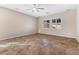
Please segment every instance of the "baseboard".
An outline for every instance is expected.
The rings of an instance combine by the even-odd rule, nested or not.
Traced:
[[[14,38],[23,36],[35,34],[37,33],[31,33],[27,34],[17,35],[11,36],[0,38],[0,40],[4,40]]]
[[[79,42],[79,37],[76,37],[77,42]]]
[[[61,35],[52,34],[44,33],[38,33],[41,34],[51,35],[58,36],[67,38],[71,38],[76,39],[76,37],[69,36]]]

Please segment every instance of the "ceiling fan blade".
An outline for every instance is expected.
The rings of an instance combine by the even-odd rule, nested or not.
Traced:
[[[42,10],[46,8],[36,8],[38,9],[42,9]]]
[[[37,7],[41,6],[41,4],[37,4]]]

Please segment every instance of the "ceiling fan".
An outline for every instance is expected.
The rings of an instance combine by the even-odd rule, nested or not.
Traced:
[[[41,5],[39,4],[33,4],[33,7],[29,9],[25,9],[27,10],[31,10],[33,12],[41,12],[39,11],[46,9],[42,7],[38,7]]]

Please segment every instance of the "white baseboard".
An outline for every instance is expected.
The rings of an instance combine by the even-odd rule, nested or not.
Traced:
[[[77,38],[74,36],[62,35],[53,34],[45,33],[41,33],[39,34],[44,34],[51,35],[60,36],[70,38]]]
[[[0,38],[0,40],[4,40],[13,38],[22,36],[29,35],[36,34],[34,33],[30,33],[28,34],[24,34],[16,35],[4,37]]]
[[[77,42],[79,42],[79,37],[76,37]]]

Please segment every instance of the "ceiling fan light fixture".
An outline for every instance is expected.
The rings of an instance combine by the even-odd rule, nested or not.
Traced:
[[[28,10],[32,10],[32,12],[41,12],[39,11],[46,9],[38,6],[40,5],[38,4],[33,4],[33,7],[30,9],[26,9]]]

